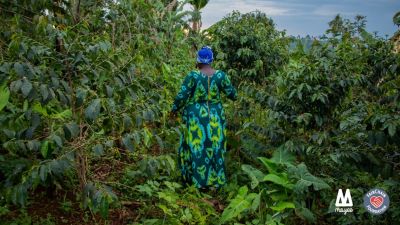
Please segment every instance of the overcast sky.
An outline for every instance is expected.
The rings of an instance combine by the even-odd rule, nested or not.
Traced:
[[[400,11],[400,0],[296,0],[280,0],[275,1],[271,0],[210,0],[206,7],[202,11],[203,28],[207,28],[234,10],[238,10],[243,13],[253,11],[257,9],[265,13],[273,19],[279,30],[286,30],[289,35],[296,35],[304,36],[308,34],[314,36],[322,35],[328,27],[328,22],[332,20],[336,14],[340,14],[344,17],[353,19],[356,14],[367,16],[367,30],[371,32],[377,31],[380,36],[393,35],[397,28],[392,22],[392,18],[396,11]]]

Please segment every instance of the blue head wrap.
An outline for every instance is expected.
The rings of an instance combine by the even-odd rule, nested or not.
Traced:
[[[213,60],[213,54],[212,49],[208,46],[204,46],[198,51],[197,56],[197,62],[199,63],[206,64],[210,64]]]

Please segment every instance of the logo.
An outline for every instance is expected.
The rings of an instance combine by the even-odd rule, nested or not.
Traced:
[[[343,213],[345,215],[349,212],[353,212],[353,205],[352,198],[350,193],[350,189],[346,189],[346,191],[344,195],[342,189],[339,189],[338,192],[335,205],[336,207],[335,212]]]
[[[364,206],[366,210],[372,214],[377,215],[379,215],[383,213],[389,208],[389,204],[390,202],[389,197],[386,192],[381,189],[376,188],[367,192],[364,197]]]

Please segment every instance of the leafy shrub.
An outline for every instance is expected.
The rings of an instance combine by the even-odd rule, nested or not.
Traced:
[[[239,189],[237,196],[232,200],[221,216],[220,222],[224,223],[237,217],[241,218],[245,212],[251,212],[257,220],[252,224],[264,224],[264,222],[279,223],[289,220],[294,211],[299,216],[311,222],[315,222],[316,218],[312,212],[317,207],[317,203],[313,202],[307,205],[305,201],[309,201],[311,191],[315,197],[316,191],[320,191],[326,189],[330,189],[330,186],[323,180],[312,175],[308,170],[305,164],[294,165],[295,158],[293,154],[286,150],[279,148],[270,159],[263,157],[258,157],[263,165],[263,170],[267,172],[268,174],[248,164],[243,164],[240,168],[249,176],[250,180],[251,189],[256,189],[256,193],[247,194],[248,186],[244,186]],[[248,215],[246,219],[253,218]]]
[[[285,34],[276,30],[273,21],[264,14],[258,11],[244,14],[235,11],[227,16],[207,30],[207,34],[210,38],[210,42],[216,51],[217,67],[228,72],[238,84],[240,80],[257,81],[263,81],[267,77],[284,65],[287,60],[287,44],[285,40],[281,38]]]

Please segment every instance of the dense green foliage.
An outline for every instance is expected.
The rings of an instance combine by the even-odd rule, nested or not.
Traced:
[[[199,36],[186,30],[191,28],[183,19],[191,12],[184,12],[181,5],[169,8],[170,1],[82,1],[74,0],[46,1],[0,1],[0,64],[0,222],[19,224],[87,223],[158,224],[310,224],[394,224],[400,216],[399,200],[400,144],[400,56],[393,53],[391,42],[365,32],[365,19],[359,16],[353,21],[335,17],[325,35],[306,50],[299,44],[289,51],[289,44],[293,39],[276,30],[272,20],[260,12],[244,14],[234,12]],[[180,128],[179,121],[172,121],[167,117],[174,96],[184,75],[194,68],[194,52],[192,47],[204,44],[212,45],[216,53],[216,67],[226,71],[239,91],[239,101],[227,104],[228,140],[227,168],[229,184],[217,192],[202,193],[192,187],[182,187],[175,162]],[[390,195],[391,204],[388,212],[378,217],[367,214],[362,205],[362,195],[375,186],[382,188]],[[344,216],[334,212],[334,202],[338,188],[351,188],[355,212]],[[40,215],[41,207],[50,214]],[[60,221],[60,212],[67,221]]]
[[[283,149],[295,155],[298,162],[305,163],[312,174],[322,177],[332,187],[327,191],[315,192],[310,189],[306,194],[292,196],[289,202],[294,203],[296,214],[310,221],[321,223],[355,222],[373,220],[375,224],[391,224],[399,216],[394,203],[383,219],[366,215],[362,208],[362,195],[372,187],[379,186],[391,192],[391,199],[399,199],[396,191],[399,187],[399,109],[399,56],[393,53],[391,43],[383,39],[371,35],[364,30],[365,22],[363,17],[357,17],[355,21],[345,20],[338,16],[330,23],[330,27],[322,40],[314,42],[310,49],[304,50],[301,43],[290,54],[290,60],[281,68],[274,70],[267,78],[267,82],[249,82],[245,75],[235,80],[242,94],[241,102],[236,106],[234,114],[235,119],[232,128],[238,130],[240,143],[238,145],[242,155],[257,166],[257,158]],[[334,211],[335,190],[346,187],[355,189],[352,199],[356,199],[357,211],[351,216],[338,218]],[[264,202],[279,205],[280,201],[288,201],[289,193],[282,198],[269,200],[274,195],[266,194],[284,190],[270,186],[262,188],[258,187],[257,193],[265,193]],[[250,180],[253,185],[254,180],[265,181],[261,173],[252,169]],[[217,49],[225,49],[224,37],[215,33]],[[237,39],[250,39],[258,33],[252,31],[248,36],[238,35]],[[226,64],[233,77],[237,68],[234,64]],[[280,183],[288,184],[286,175],[280,175]],[[236,47],[231,45],[231,49],[242,49],[239,41]],[[246,23],[241,21],[233,24],[225,23],[229,26]],[[276,174],[271,169],[267,166],[269,174]],[[289,178],[296,173],[288,172]],[[238,17],[234,12],[231,17]],[[264,218],[261,214],[256,218]],[[229,59],[220,63],[229,62]],[[249,173],[247,166],[245,172]]]
[[[286,41],[282,38],[284,34],[276,30],[272,20],[263,13],[257,12],[243,15],[238,12],[233,12],[230,16],[226,17],[209,29],[207,33],[211,36],[211,44],[218,49],[216,53],[220,61],[215,65],[220,68],[228,71],[235,81],[241,79],[247,80],[262,81],[273,72],[278,70],[287,60],[287,51],[285,43]],[[251,34],[248,33],[251,29]]]

